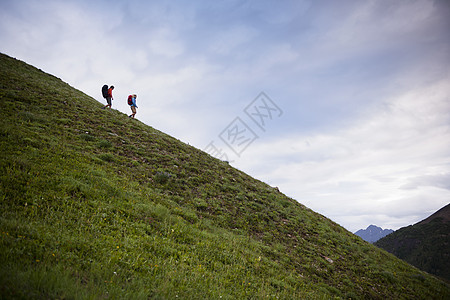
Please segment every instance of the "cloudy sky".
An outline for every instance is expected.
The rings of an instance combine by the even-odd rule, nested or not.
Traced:
[[[279,189],[284,193],[354,232],[371,224],[394,229],[416,223],[450,202],[450,2],[446,0],[321,0],[317,1],[297,0],[148,0],[88,0],[0,0],[0,52],[22,60],[58,77],[104,104],[100,91],[103,84],[115,85],[113,107],[129,114],[126,98],[131,93],[137,94],[139,120],[230,163],[237,168]]]

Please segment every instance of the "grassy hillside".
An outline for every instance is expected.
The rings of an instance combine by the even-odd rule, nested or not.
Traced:
[[[312,211],[267,185],[198,150],[117,111],[101,110],[102,104],[58,79],[21,62],[0,54],[0,203],[0,298],[41,298],[216,299],[443,299],[450,297],[449,286],[359,238],[326,218]]]
[[[446,279],[450,282],[450,204],[428,218],[414,225],[402,228],[376,242],[375,245],[386,250],[413,265],[423,270]]]

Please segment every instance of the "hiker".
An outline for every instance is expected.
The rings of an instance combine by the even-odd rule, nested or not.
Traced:
[[[114,88],[114,86],[111,86],[107,91],[105,96],[104,90],[106,85],[102,88],[103,95],[107,102],[107,106],[106,104],[103,108],[104,109],[108,107],[109,107],[110,110],[112,106],[113,95],[112,97],[112,91]]]
[[[136,112],[136,107],[137,109],[136,102],[137,95],[133,94],[128,96],[128,106],[129,104],[132,112],[132,114],[128,117],[133,118],[135,118]]]

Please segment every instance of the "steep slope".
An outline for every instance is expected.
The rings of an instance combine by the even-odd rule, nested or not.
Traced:
[[[444,278],[450,281],[450,204],[449,204],[424,220],[414,225],[402,228],[375,243],[375,245],[386,250],[420,269]]]
[[[354,233],[363,239],[368,242],[373,243],[382,238],[393,232],[393,230],[391,229],[383,229],[377,226],[373,225],[369,225],[366,229],[361,229]]]
[[[267,185],[198,150],[117,111],[100,110],[101,104],[55,77],[4,55],[0,55],[0,202],[0,298],[46,298],[211,299],[288,299],[371,298],[375,299],[422,298],[446,299],[450,296],[449,287],[444,283],[364,241],[326,218],[310,210]]]
[[[449,204],[444,207],[440,209],[436,212],[427,218],[419,222],[418,224],[424,224],[432,222],[437,220],[439,218],[442,223],[446,223],[450,222],[450,204]]]

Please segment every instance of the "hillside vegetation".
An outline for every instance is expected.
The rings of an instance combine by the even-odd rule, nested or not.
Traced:
[[[450,282],[450,203],[448,205],[426,219],[416,224],[399,229],[390,235],[376,242],[375,245],[382,248],[422,270],[446,279]]]
[[[413,267],[392,255],[364,241],[323,216],[316,213],[264,183],[254,179],[229,165],[117,111],[101,110],[102,104],[51,75],[4,55],[0,55],[0,202],[0,298],[71,299],[343,299],[450,299],[450,288],[445,283]]]

